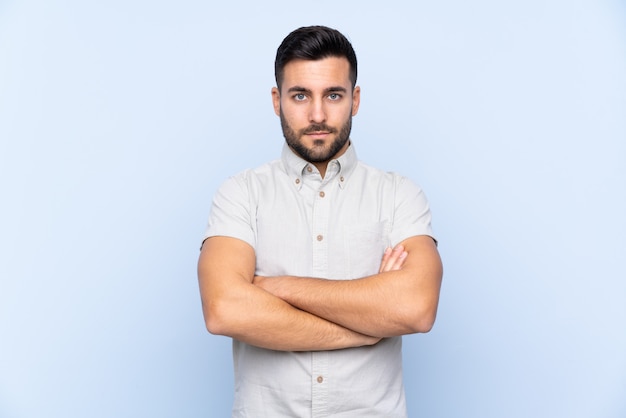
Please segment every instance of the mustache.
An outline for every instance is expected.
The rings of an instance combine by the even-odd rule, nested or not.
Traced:
[[[309,134],[322,131],[325,132],[332,133],[336,133],[336,129],[322,123],[323,124],[312,124],[310,125],[306,128],[301,131],[302,134]]]

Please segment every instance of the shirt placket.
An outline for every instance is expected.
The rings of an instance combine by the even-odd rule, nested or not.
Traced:
[[[312,393],[312,418],[317,418],[328,417],[328,406],[329,402],[328,395],[328,372],[329,354],[326,350],[312,353],[312,373],[311,377]]]
[[[312,221],[313,247],[312,264],[314,277],[328,278],[328,257],[330,201],[328,194],[324,189],[327,182],[320,182],[318,188],[312,195],[313,202]],[[320,351],[312,353],[311,377],[312,397],[312,418],[328,417],[328,382],[329,378],[328,374],[329,352]]]

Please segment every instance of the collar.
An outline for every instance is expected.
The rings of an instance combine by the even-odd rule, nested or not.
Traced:
[[[329,161],[325,179],[331,181],[337,181],[341,188],[345,187],[350,177],[356,166],[358,161],[354,145],[350,140],[350,144],[345,153],[338,158]],[[286,171],[288,175],[293,181],[294,184],[299,190],[302,186],[307,168],[314,166],[293,152],[291,148],[285,143],[283,147],[281,158]],[[333,165],[336,165],[337,169],[333,169]]]

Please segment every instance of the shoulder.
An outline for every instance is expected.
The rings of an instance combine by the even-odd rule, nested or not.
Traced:
[[[369,183],[375,182],[382,183],[387,186],[392,186],[397,189],[414,189],[421,190],[419,186],[410,178],[400,173],[392,171],[386,171],[375,167],[358,160],[354,173],[355,177]]]
[[[262,183],[269,177],[275,176],[278,173],[284,173],[284,169],[282,163],[279,159],[277,159],[254,168],[248,168],[228,177],[222,184],[222,188],[234,185],[238,185],[240,187],[248,187],[255,184]]]

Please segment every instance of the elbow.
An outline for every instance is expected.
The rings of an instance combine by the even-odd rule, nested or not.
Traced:
[[[206,317],[205,315],[205,323],[207,331],[211,334],[216,335],[224,335],[223,326],[224,325],[221,325],[219,321],[215,320],[212,316]]]
[[[228,329],[228,322],[226,319],[227,315],[224,314],[223,310],[219,309],[214,302],[207,307],[205,307],[204,312],[205,325],[208,332],[214,335],[222,335],[229,336]]]
[[[427,333],[431,331],[433,327],[435,322],[434,316],[432,317],[423,317],[413,321],[409,324],[407,324],[407,330],[406,334]]]
[[[416,292],[414,297],[405,301],[406,305],[405,318],[410,329],[410,333],[427,333],[431,331],[435,323],[438,308],[441,277],[440,272],[437,286],[432,288]]]
[[[435,322],[436,314],[432,313],[433,314],[425,314],[423,315],[415,321],[413,329],[413,333],[427,333],[431,331],[433,327]]]
[[[436,304],[429,304],[426,306],[414,306],[413,308],[407,317],[407,322],[406,322],[409,334],[418,333],[427,333],[431,331],[434,325],[436,318],[437,308]]]

